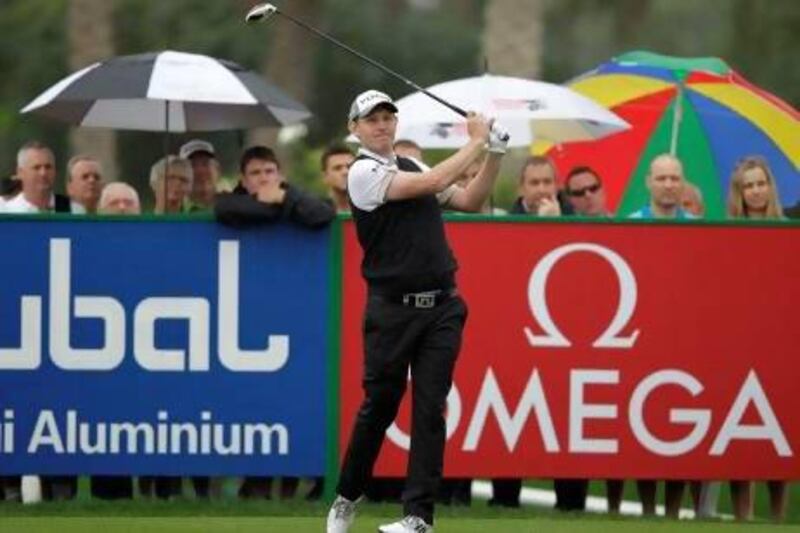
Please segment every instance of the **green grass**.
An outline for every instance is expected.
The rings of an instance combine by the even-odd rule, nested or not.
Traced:
[[[236,485],[233,479],[226,484],[222,499],[205,502],[188,497],[166,502],[140,498],[123,502],[108,502],[89,499],[87,479],[80,479],[78,500],[70,502],[50,502],[29,506],[20,504],[0,503],[0,533],[188,533],[201,532],[272,533],[319,533],[324,530],[324,518],[327,511],[327,504],[306,502],[300,497],[286,501],[240,501],[234,498]],[[796,485],[791,492],[790,525],[776,525],[763,520],[747,524],[713,521],[674,521],[662,519],[625,518],[588,514],[562,514],[543,508],[501,509],[487,507],[486,501],[476,500],[471,507],[437,507],[436,533],[598,533],[603,532],[626,533],[649,533],[674,532],[679,533],[800,532],[800,494]],[[375,533],[379,524],[397,519],[402,511],[399,505],[385,504],[364,504],[359,507],[359,516],[351,533]],[[602,482],[592,482],[590,491],[602,496],[604,490]],[[635,499],[634,483],[627,483],[626,498]],[[719,507],[724,511],[727,505],[727,494],[722,494]],[[527,483],[549,488],[552,484],[544,481]],[[302,483],[298,494],[304,494],[308,487]],[[188,482],[183,493],[192,494]]]
[[[769,500],[765,482],[760,482],[755,485],[754,513],[756,517],[766,520],[769,516]],[[787,523],[800,523],[800,483],[790,483],[789,487],[787,519]],[[718,513],[733,515],[729,483],[725,482],[721,486],[718,504]],[[639,502],[635,481],[625,481],[623,499],[635,502]],[[591,481],[589,488],[589,495],[605,497],[606,490],[604,481]],[[532,480],[526,482],[524,486],[552,490],[552,481]],[[664,504],[663,483],[658,483],[657,503]],[[692,507],[687,484],[684,494],[683,507],[690,508]]]
[[[197,532],[232,533],[318,533],[324,530],[323,517],[103,517],[47,518],[18,517],[3,519],[0,523],[0,531],[34,533],[191,533]],[[559,533],[598,533],[612,531],[616,533],[639,533],[645,529],[645,524],[639,521],[593,519],[577,519],[573,520],[542,518],[521,519],[501,518],[488,519],[466,518],[444,518],[437,521],[436,528],[437,533],[513,533],[536,532]],[[800,531],[799,526],[774,526],[762,524],[685,523],[646,521],[647,533],[677,532],[686,533],[725,533],[773,531],[778,532]],[[352,533],[374,533],[382,520],[372,516],[364,516],[357,520]]]

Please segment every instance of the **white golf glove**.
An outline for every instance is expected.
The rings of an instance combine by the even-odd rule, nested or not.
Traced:
[[[510,137],[504,128],[496,121],[495,121],[492,126],[487,147],[490,153],[505,154],[507,149]]]

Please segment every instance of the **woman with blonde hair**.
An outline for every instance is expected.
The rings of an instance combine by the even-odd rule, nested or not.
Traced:
[[[749,156],[740,161],[734,170],[730,183],[728,214],[731,218],[755,218],[778,219],[784,218],[774,177],[767,163],[763,158],[756,156]]]
[[[734,170],[730,183],[728,214],[730,218],[763,219],[780,219],[784,218],[774,177],[766,161],[759,156],[749,156],[740,161]],[[738,520],[748,520],[752,518],[753,510],[753,485],[752,481],[732,480],[730,486],[734,514]],[[787,500],[786,481],[774,480],[767,482],[769,494],[771,515],[774,520],[783,520],[786,514]]]
[[[184,212],[185,206],[192,190],[193,178],[193,169],[189,160],[172,155],[170,155],[161,159],[152,166],[150,174],[150,185],[155,197],[154,214],[176,214]]]

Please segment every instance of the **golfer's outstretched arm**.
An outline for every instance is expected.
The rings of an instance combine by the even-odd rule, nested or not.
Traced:
[[[491,193],[498,175],[503,154],[497,153],[489,152],[480,170],[475,179],[471,181],[465,189],[456,189],[450,198],[447,203],[447,207],[456,210],[468,212],[480,212],[483,206]]]
[[[398,172],[392,179],[386,193],[386,200],[399,200],[440,193],[458,180],[461,175],[484,151],[484,146],[488,138],[491,126],[491,122],[481,115],[470,114],[467,124],[470,137],[469,142],[454,154],[429,170],[421,173],[405,172]]]

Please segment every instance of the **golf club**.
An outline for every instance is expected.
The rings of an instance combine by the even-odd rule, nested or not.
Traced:
[[[377,61],[372,59],[335,38],[312,26],[280,10],[271,3],[261,3],[250,9],[245,18],[246,23],[253,23],[263,21],[277,13],[288,19],[299,26],[332,43],[344,50],[406,84],[415,90],[423,93],[461,116],[465,117],[469,114],[463,109],[447,101],[428,91],[414,82]],[[507,141],[509,137],[507,133],[503,131],[498,127],[492,126],[502,141]]]

